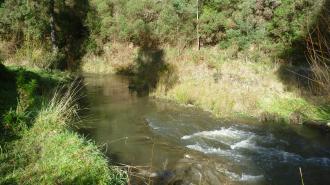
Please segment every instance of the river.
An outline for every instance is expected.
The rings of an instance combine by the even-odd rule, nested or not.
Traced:
[[[211,185],[226,184],[262,184],[287,185],[302,184],[299,169],[301,167],[303,179],[305,184],[325,185],[330,184],[330,136],[301,126],[293,126],[282,124],[245,123],[238,121],[224,121],[214,118],[210,113],[191,107],[186,107],[175,104],[146,97],[139,97],[128,90],[128,78],[112,75],[91,75],[85,74],[84,79],[86,93],[87,111],[84,112],[80,132],[94,141],[105,150],[106,154],[114,164],[126,164],[135,166],[141,170],[132,170],[132,184],[142,184],[142,181],[151,182],[155,184],[207,184]]]

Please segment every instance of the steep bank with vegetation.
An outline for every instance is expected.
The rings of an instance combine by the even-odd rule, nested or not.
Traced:
[[[74,96],[73,87],[68,87],[67,92],[56,92],[54,96],[52,92],[54,87],[68,83],[68,79],[64,73],[55,72],[31,71],[20,69],[8,69],[1,65],[1,76],[0,83],[3,88],[0,90],[1,98],[1,122],[0,127],[1,131],[0,176],[0,184],[51,184],[55,183],[64,184],[125,184],[126,178],[125,174],[116,168],[108,166],[108,161],[95,145],[95,144],[78,135],[72,130],[74,123],[73,116],[76,114],[77,108],[74,102]]]
[[[86,56],[83,61],[82,66],[83,71],[93,73],[117,73],[131,76],[130,88],[134,88],[145,87],[140,89],[142,94],[146,93],[152,96],[177,102],[186,105],[194,105],[212,113],[218,117],[230,119],[240,117],[252,117],[260,119],[263,121],[283,121],[296,123],[300,123],[307,120],[329,120],[329,116],[326,110],[327,100],[322,96],[314,96],[314,102],[305,100],[299,88],[288,88],[280,79],[278,75],[281,64],[275,62],[269,57],[258,51],[239,52],[234,49],[203,48],[199,51],[192,49],[184,49],[169,47],[164,47],[163,51],[145,52],[136,47],[133,47],[128,44],[111,43],[104,49],[105,53],[101,56]],[[151,65],[156,62],[158,65]],[[163,56],[158,56],[161,52]],[[155,70],[154,66],[158,66]]]

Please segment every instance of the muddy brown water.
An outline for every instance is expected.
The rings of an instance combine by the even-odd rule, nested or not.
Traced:
[[[86,95],[84,99],[87,103],[88,110],[84,112],[80,132],[101,146],[114,164],[127,164],[140,167],[141,171],[135,171],[140,178],[145,177],[149,183],[149,177],[157,177],[152,179],[155,184],[207,184],[211,185],[226,184],[253,184],[288,185],[301,184],[299,169],[301,167],[305,184],[324,185],[330,184],[330,137],[302,126],[292,126],[281,124],[270,124],[230,122],[216,119],[210,114],[195,108],[184,107],[176,104],[145,97],[139,97],[128,90],[128,78],[114,75],[96,75],[84,74],[84,82],[86,86]],[[135,180],[135,184],[142,184],[142,181]]]

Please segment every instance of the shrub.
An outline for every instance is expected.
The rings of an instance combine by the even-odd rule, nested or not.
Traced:
[[[23,69],[22,69],[18,71],[18,73],[16,83],[19,96],[19,104],[17,108],[17,109],[19,112],[23,112],[27,110],[31,107],[33,107],[36,99],[35,100],[35,95],[37,87],[37,83],[36,79],[33,79],[29,80],[28,77]]]
[[[28,115],[27,113],[11,110],[10,109],[3,117],[3,121],[1,122],[0,129],[2,129],[4,135],[7,136],[20,135],[22,131],[25,131],[29,125],[28,124],[29,118],[28,120]]]

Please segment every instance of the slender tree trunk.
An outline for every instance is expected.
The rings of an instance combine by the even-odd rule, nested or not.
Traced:
[[[57,54],[56,53],[58,52],[58,48],[56,38],[55,18],[55,14],[54,7],[55,9],[55,4],[54,0],[50,0],[50,5],[49,9],[50,15],[50,24],[51,34],[51,38],[53,53]]]
[[[196,26],[197,38],[197,49],[200,50],[200,43],[199,28],[199,0],[197,0],[197,14],[196,12],[197,16],[196,18],[197,20]]]

